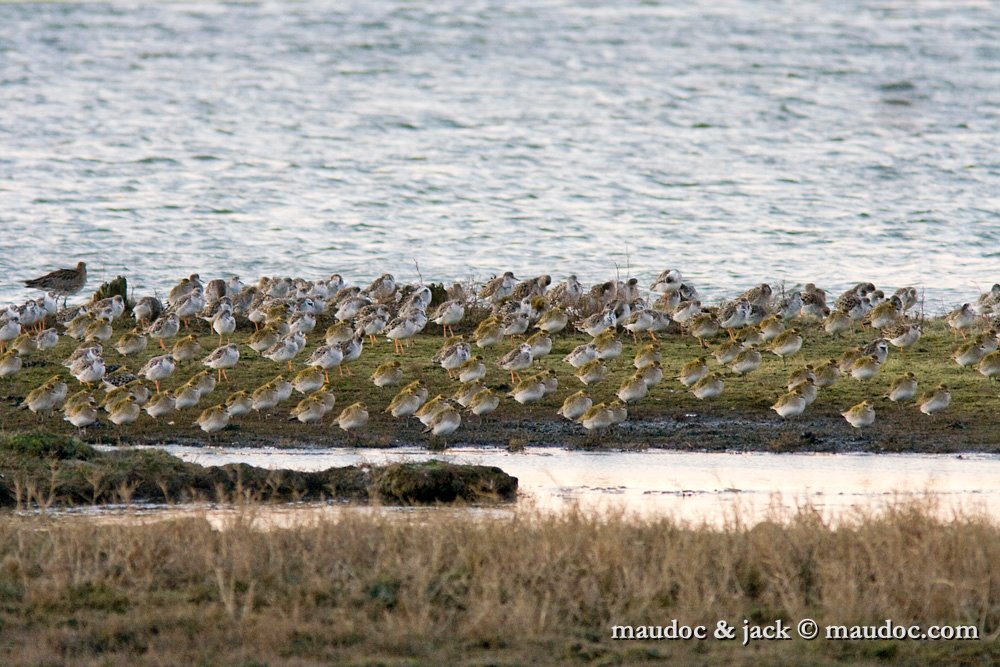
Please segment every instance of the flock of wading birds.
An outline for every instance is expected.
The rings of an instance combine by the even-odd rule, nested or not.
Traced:
[[[800,318],[818,320],[831,336],[865,325],[880,335],[868,345],[846,351],[840,359],[795,370],[772,409],[784,419],[802,414],[819,392],[845,375],[864,381],[878,374],[892,347],[911,348],[922,335],[921,322],[907,314],[917,303],[917,289],[907,286],[888,296],[870,283],[859,283],[833,300],[814,284],[782,296],[763,283],[716,307],[705,306],[677,269],[661,272],[644,295],[637,279],[609,281],[586,288],[573,276],[552,287],[548,274],[520,281],[509,271],[475,290],[456,283],[447,292],[447,299],[429,311],[433,292],[424,285],[400,284],[388,273],[365,286],[349,286],[338,273],[320,281],[265,277],[248,286],[236,278],[203,282],[197,274],[183,279],[170,290],[165,303],[146,295],[130,306],[118,295],[66,309],[66,299],[84,289],[88,276],[82,261],[73,269],[61,269],[24,283],[47,292],[44,297],[0,310],[0,378],[19,372],[23,356],[55,347],[62,333],[82,342],[63,364],[83,388],[69,396],[67,381],[57,374],[28,394],[21,406],[41,415],[60,410],[68,422],[81,429],[96,423],[102,409],[111,423],[122,426],[139,420],[142,410],[155,419],[199,404],[241,359],[240,346],[224,340],[241,326],[255,329],[245,344],[255,352],[290,370],[255,389],[234,391],[223,402],[203,410],[195,423],[208,434],[253,411],[271,411],[297,391],[304,396],[288,415],[304,423],[320,422],[336,405],[328,373],[335,368],[341,373],[361,356],[365,343],[381,335],[394,342],[396,355],[405,354],[406,343],[432,322],[440,326],[446,343],[432,358],[462,385],[452,397],[431,397],[420,378],[402,387],[385,410],[394,417],[416,416],[434,436],[447,436],[461,427],[463,411],[482,417],[497,409],[502,396],[480,382],[488,372],[484,359],[472,349],[501,345],[508,337],[521,339],[495,365],[511,374],[510,398],[525,405],[558,390],[558,377],[553,369],[523,377],[535,360],[551,352],[553,335],[570,326],[593,337],[564,358],[588,389],[608,376],[607,361],[623,354],[618,329],[630,332],[637,344],[634,375],[621,384],[613,401],[594,403],[585,388],[567,396],[558,414],[594,432],[626,420],[628,405],[641,400],[663,377],[657,333],[691,335],[707,347],[707,341],[723,334],[711,351],[720,368],[712,372],[706,355],[684,363],[677,380],[701,400],[721,395],[728,374],[746,375],[761,366],[764,351],[788,360],[800,351],[804,339],[793,323]],[[996,331],[968,336],[1000,302],[1000,284],[971,304],[965,304],[948,314],[946,322],[967,341],[952,356],[962,366],[975,365],[986,377],[1000,376],[1000,354]],[[893,380],[886,398],[898,402],[915,400],[920,412],[931,415],[948,407],[952,396],[944,384],[920,396],[913,372]],[[135,374],[106,363],[102,345],[114,336],[112,324],[124,315],[136,324],[113,344],[124,358],[142,352],[152,338],[166,353],[150,358]],[[362,429],[370,419],[366,405],[360,401],[343,409],[335,421],[346,432]],[[332,318],[323,341],[294,376],[293,364],[320,320]],[[379,365],[370,379],[380,388],[403,384],[403,370],[398,359]],[[199,317],[219,336],[219,346],[206,356],[200,340],[181,331]],[[200,358],[206,368],[172,391],[159,386],[184,363]],[[867,399],[841,413],[854,428],[866,427],[876,420],[873,403]],[[453,334],[471,308],[490,311],[468,339]],[[106,393],[99,401],[94,389],[101,382]],[[638,347],[638,336],[648,336],[651,341]]]

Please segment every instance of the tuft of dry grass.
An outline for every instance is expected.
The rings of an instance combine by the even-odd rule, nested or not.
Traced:
[[[0,662],[7,664],[271,664],[638,664],[667,660],[708,664],[874,664],[889,659],[906,664],[987,664],[1000,659],[996,638],[1000,616],[1000,526],[983,516],[965,515],[943,522],[927,504],[907,503],[832,526],[812,507],[751,526],[735,518],[723,529],[689,525],[673,519],[588,514],[472,516],[447,513],[360,515],[351,512],[291,528],[257,529],[258,508],[246,504],[223,530],[213,530],[203,517],[168,520],[146,525],[97,525],[86,519],[62,520],[0,515]],[[812,641],[760,642],[744,649],[738,642],[612,642],[612,625],[693,624],[797,622],[805,617],[825,624],[966,624],[975,626],[983,640],[962,642],[850,642]]]

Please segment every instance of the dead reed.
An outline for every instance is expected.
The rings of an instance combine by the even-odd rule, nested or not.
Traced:
[[[814,664],[899,662],[906,664],[986,664],[1000,658],[996,640],[1000,616],[1000,526],[982,515],[968,514],[944,520],[925,502],[909,502],[833,525],[808,506],[780,519],[745,526],[736,515],[723,529],[689,525],[670,518],[645,519],[574,512],[556,515],[521,513],[488,517],[432,512],[370,516],[351,513],[290,528],[259,530],[259,505],[244,505],[224,530],[213,530],[204,517],[100,526],[90,520],[0,515],[0,662],[7,664],[289,664],[633,664],[663,660],[720,664]],[[757,642],[744,649],[738,641],[628,642],[611,640],[612,625],[717,624],[796,622],[806,617],[825,624],[967,624],[976,626],[980,641]]]

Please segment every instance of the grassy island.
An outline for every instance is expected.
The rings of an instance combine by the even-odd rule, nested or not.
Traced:
[[[905,353],[893,348],[877,376],[864,382],[845,375],[834,386],[819,390],[816,401],[800,416],[783,420],[770,407],[785,390],[789,373],[806,364],[820,365],[878,337],[879,332],[860,330],[832,338],[818,323],[797,322],[805,341],[800,352],[786,362],[764,349],[761,367],[745,376],[735,376],[709,356],[710,369],[725,372],[725,391],[714,399],[698,400],[676,378],[682,366],[693,358],[711,353],[690,336],[669,332],[659,335],[664,379],[642,401],[629,405],[627,421],[596,434],[555,414],[566,396],[585,387],[562,357],[591,338],[574,332],[555,334],[551,353],[535,362],[538,371],[555,370],[560,388],[538,402],[521,405],[505,394],[511,390],[509,373],[496,367],[496,360],[520,342],[515,339],[473,352],[483,354],[488,370],[482,383],[503,395],[498,410],[483,419],[464,413],[461,428],[445,439],[430,437],[416,418],[396,419],[383,412],[399,387],[376,387],[369,378],[376,367],[392,358],[401,361],[404,383],[421,378],[431,395],[451,396],[461,386],[431,359],[446,341],[431,326],[411,341],[403,355],[396,355],[390,342],[366,343],[362,357],[347,367],[350,376],[332,372],[331,383],[337,406],[321,423],[302,424],[287,417],[301,396],[296,394],[270,411],[237,418],[224,430],[207,437],[194,423],[202,409],[222,402],[235,390],[252,390],[282,373],[287,379],[302,369],[309,354],[322,343],[325,321],[321,321],[305,349],[293,362],[293,370],[262,357],[245,344],[253,329],[247,322],[231,338],[241,349],[240,363],[198,405],[156,420],[143,413],[136,423],[120,428],[103,419],[82,433],[64,420],[58,411],[40,416],[19,407],[28,392],[57,373],[69,383],[71,393],[82,388],[60,364],[79,343],[64,335],[54,349],[25,355],[20,372],[0,380],[0,423],[7,434],[37,431],[76,436],[89,443],[164,443],[243,445],[393,446],[418,444],[438,449],[456,443],[517,448],[528,445],[627,448],[657,447],[702,450],[925,452],[1000,451],[1000,436],[995,415],[1000,404],[1000,389],[973,367],[961,367],[950,356],[961,341],[941,319],[925,321],[923,337]],[[945,383],[953,395],[951,407],[931,417],[920,413],[912,401],[896,404],[884,398],[892,378],[913,371],[923,392]],[[635,371],[631,361],[638,346],[626,332],[621,332],[623,355],[607,362],[610,372],[604,381],[586,388],[595,402],[613,400],[620,384]],[[140,353],[124,358],[112,345],[132,324],[127,313],[115,326],[114,336],[104,344],[106,361],[136,371],[150,357],[164,353],[153,341]],[[220,341],[197,319],[191,326],[206,352],[196,360],[185,362],[161,385],[174,389],[205,368],[200,362]],[[371,418],[365,430],[346,434],[335,425],[339,409],[364,400]],[[853,429],[840,414],[864,399],[874,402],[877,418],[869,428]],[[470,334],[477,322],[469,318],[455,333]],[[727,340],[723,334],[712,343]]]

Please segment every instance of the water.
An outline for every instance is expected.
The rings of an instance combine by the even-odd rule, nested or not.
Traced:
[[[434,279],[482,278],[509,268],[520,275],[576,273],[589,282],[629,273],[647,281],[664,268],[678,266],[708,296],[728,295],[762,280],[840,287],[864,278],[885,286],[922,285],[931,309],[968,300],[997,280],[1000,74],[1000,4],[983,1],[840,0],[623,1],[304,2],[0,3],[0,300],[26,298],[17,281],[84,258],[97,281],[125,272],[141,293],[164,288],[181,276],[291,274],[317,278],[336,270],[359,282],[388,269],[403,279]]]
[[[492,448],[454,447],[443,453],[429,453],[421,448],[369,449],[206,448],[174,445],[162,448],[187,461],[211,466],[242,462],[270,469],[320,470],[336,466],[441,459],[449,462],[498,466],[519,480],[518,509],[558,512],[577,506],[587,511],[619,512],[643,516],[669,515],[687,521],[720,524],[736,516],[752,522],[774,514],[786,515],[807,504],[834,520],[850,517],[857,510],[880,510],[893,503],[930,498],[946,516],[955,511],[987,512],[995,516],[1000,510],[1000,456],[981,454],[948,455],[782,454],[754,453],[724,454],[650,450],[643,452],[593,452],[536,447],[517,453]],[[341,505],[281,506],[278,512],[282,522],[294,521],[296,515],[344,511]]]

